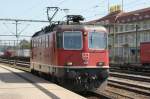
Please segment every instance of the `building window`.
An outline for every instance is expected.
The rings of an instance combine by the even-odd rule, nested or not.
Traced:
[[[148,28],[150,28],[150,20],[148,21],[147,22]]]
[[[139,22],[138,24],[139,28],[138,26],[139,29],[143,29],[143,22]]]
[[[148,41],[148,33],[146,31],[144,34],[144,41]]]
[[[125,37],[125,43],[128,43],[128,35],[123,36]]]
[[[142,16],[139,16],[139,19],[142,19]]]
[[[150,32],[148,32],[148,41],[150,41]]]
[[[123,32],[123,25],[120,25],[120,30],[118,31]]]
[[[130,25],[126,24],[125,27],[125,31],[129,31],[130,29]]]
[[[124,21],[126,20],[121,20],[122,23],[126,22]]]
[[[118,35],[118,43],[121,44],[123,43],[123,35]]]
[[[145,20],[143,23],[143,29],[147,29],[148,28],[148,24]]]
[[[128,36],[128,43],[131,45],[129,46],[133,46],[134,41],[135,37],[134,39],[134,34],[133,33],[129,35]]]
[[[134,16],[132,20],[135,21],[136,20],[136,16],[135,18]]]
[[[108,35],[108,40],[109,44],[111,44],[112,46],[113,42],[113,35]]]
[[[149,35],[146,31],[145,33],[141,33],[140,37],[140,41],[143,42],[150,40],[149,39]]]
[[[143,16],[146,18],[149,18],[150,16],[148,15]]]
[[[140,42],[143,42],[144,40],[144,35],[143,34],[145,33],[140,33]]]
[[[127,19],[128,22],[130,22],[130,19]]]
[[[113,32],[114,27],[110,27],[110,33],[114,33]]]
[[[133,31],[135,30],[135,25],[130,25],[130,30]]]
[[[115,32],[118,32],[118,26],[115,27]]]

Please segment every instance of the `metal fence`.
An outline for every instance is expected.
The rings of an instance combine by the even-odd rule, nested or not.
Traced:
[[[118,64],[131,63],[140,63],[140,54],[139,49],[137,50],[136,49],[136,47],[126,47],[128,48],[120,47],[115,47],[115,49],[116,50],[110,49],[110,62],[114,62]],[[136,52],[136,51],[139,51],[137,53],[138,53],[136,57]],[[115,55],[114,56],[114,52],[115,50]]]

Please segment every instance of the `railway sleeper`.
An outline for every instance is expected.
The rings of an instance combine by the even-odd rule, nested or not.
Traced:
[[[150,90],[149,92],[150,89],[148,88],[144,88],[146,87],[142,88],[140,86],[140,88],[134,85],[117,82],[112,82],[114,81],[110,82],[112,81],[108,81],[108,85],[110,86],[117,87],[118,88],[127,90],[133,92],[144,95],[150,96]]]

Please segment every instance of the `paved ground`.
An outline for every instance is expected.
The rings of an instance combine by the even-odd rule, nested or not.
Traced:
[[[57,85],[44,80],[33,75],[29,73],[22,71],[9,67],[2,65],[0,65],[0,99],[84,99],[84,97],[78,95]]]

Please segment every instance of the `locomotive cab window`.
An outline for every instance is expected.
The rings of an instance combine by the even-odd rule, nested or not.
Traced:
[[[107,47],[107,34],[106,33],[94,32],[89,32],[88,43],[90,49],[97,49],[95,50],[106,49]]]
[[[63,33],[58,33],[56,34],[57,38],[57,48],[63,48]]]
[[[67,31],[63,33],[63,48],[67,50],[80,50],[82,47],[82,33],[79,31]]]

